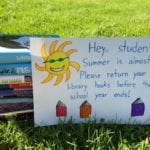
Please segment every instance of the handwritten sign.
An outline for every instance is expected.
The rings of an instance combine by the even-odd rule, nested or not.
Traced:
[[[67,38],[31,38],[32,63],[33,73],[34,106],[34,117],[36,126],[51,125],[57,124],[61,119],[66,121],[72,118],[76,123],[85,122],[93,119],[98,121],[102,119],[106,122],[126,123],[135,124],[150,124],[150,49],[150,38]]]

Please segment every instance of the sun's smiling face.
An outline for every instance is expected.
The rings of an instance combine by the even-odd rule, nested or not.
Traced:
[[[75,49],[70,49],[66,52],[63,51],[64,47],[73,43],[70,41],[66,41],[61,44],[55,51],[58,40],[56,40],[51,43],[49,51],[49,56],[47,53],[46,49],[46,45],[44,44],[42,45],[41,50],[42,57],[44,61],[43,60],[44,65],[43,67],[38,65],[36,62],[35,67],[35,68],[40,71],[44,71],[48,72],[48,76],[41,82],[43,83],[47,83],[51,81],[55,76],[57,77],[56,81],[54,85],[57,85],[61,83],[63,79],[65,73],[66,77],[66,81],[68,81],[70,78],[71,74],[70,67],[72,67],[78,71],[80,70],[80,66],[77,62],[73,61],[70,61],[70,55],[78,51]]]
[[[45,62],[45,67],[48,72],[49,70],[49,73],[58,75],[59,74],[64,74],[67,70],[69,66],[69,58],[65,53],[61,52],[55,52],[55,53],[48,57],[48,58]]]

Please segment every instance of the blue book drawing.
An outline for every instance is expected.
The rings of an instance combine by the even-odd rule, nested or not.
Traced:
[[[31,64],[31,53],[29,49],[23,48],[12,48],[0,47],[0,64],[11,63],[28,63],[30,62]]]
[[[32,74],[31,63],[22,63],[20,64],[0,64],[0,76],[13,75],[31,75]]]
[[[139,116],[143,116],[144,114],[145,109],[145,105],[143,101],[142,102],[141,98],[137,98],[132,104],[131,112],[131,116],[134,117]]]

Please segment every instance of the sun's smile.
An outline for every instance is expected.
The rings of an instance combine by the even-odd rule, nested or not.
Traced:
[[[56,40],[51,43],[49,51],[49,55],[48,55],[46,50],[46,46],[47,45],[43,44],[41,50],[42,57],[44,61],[43,60],[44,65],[43,67],[38,65],[37,62],[35,65],[36,69],[40,71],[47,71],[49,74],[46,79],[43,80],[42,83],[47,83],[51,81],[54,77],[55,76],[57,77],[56,81],[54,85],[57,85],[61,83],[63,79],[64,73],[66,76],[66,80],[67,82],[70,78],[71,74],[69,66],[74,68],[78,71],[80,70],[80,66],[77,62],[71,61],[69,56],[73,53],[77,51],[76,49],[70,49],[66,52],[63,51],[64,47],[73,43],[70,41],[66,41],[61,44],[58,48],[59,49],[55,50],[58,42],[58,40]]]
[[[64,66],[60,67],[56,67],[58,68],[50,67],[50,70],[54,72],[59,72],[63,70],[64,68]]]

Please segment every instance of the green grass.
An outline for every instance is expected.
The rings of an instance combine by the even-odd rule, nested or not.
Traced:
[[[71,149],[77,149],[108,150],[106,149],[113,150],[137,150],[150,149],[150,145],[148,142],[148,138],[150,134],[149,126],[141,126],[123,125],[119,125],[115,124],[111,125],[101,124],[102,123],[97,124],[94,122],[90,122],[86,124],[83,123],[79,124],[73,124],[71,121],[66,124],[59,123],[58,125],[49,127],[40,127],[34,128],[32,120],[20,121],[15,121],[11,120],[5,123],[0,121],[0,147],[3,149],[56,149],[56,150],[60,149],[64,150]]]
[[[150,0],[75,0],[0,0],[0,33],[15,34],[58,34],[62,37],[84,37],[117,36],[121,37],[128,36],[150,36]],[[148,138],[150,137],[150,131],[149,126],[119,125],[116,124],[112,125],[105,125],[100,123],[76,124],[72,124],[72,122],[68,122],[67,124],[58,124],[57,126],[47,127],[43,127],[33,128],[33,120],[27,119],[29,120],[22,121],[10,120],[6,122],[0,122],[0,149],[65,149],[77,149],[108,150],[106,149],[115,150],[125,150],[136,149],[134,150],[150,149],[150,146]]]
[[[0,23],[1,21],[0,30],[1,33],[17,33],[24,34],[22,33],[33,34],[49,34],[56,33],[63,37],[88,37],[111,36],[150,36],[150,0],[88,0],[1,0],[0,13]]]

